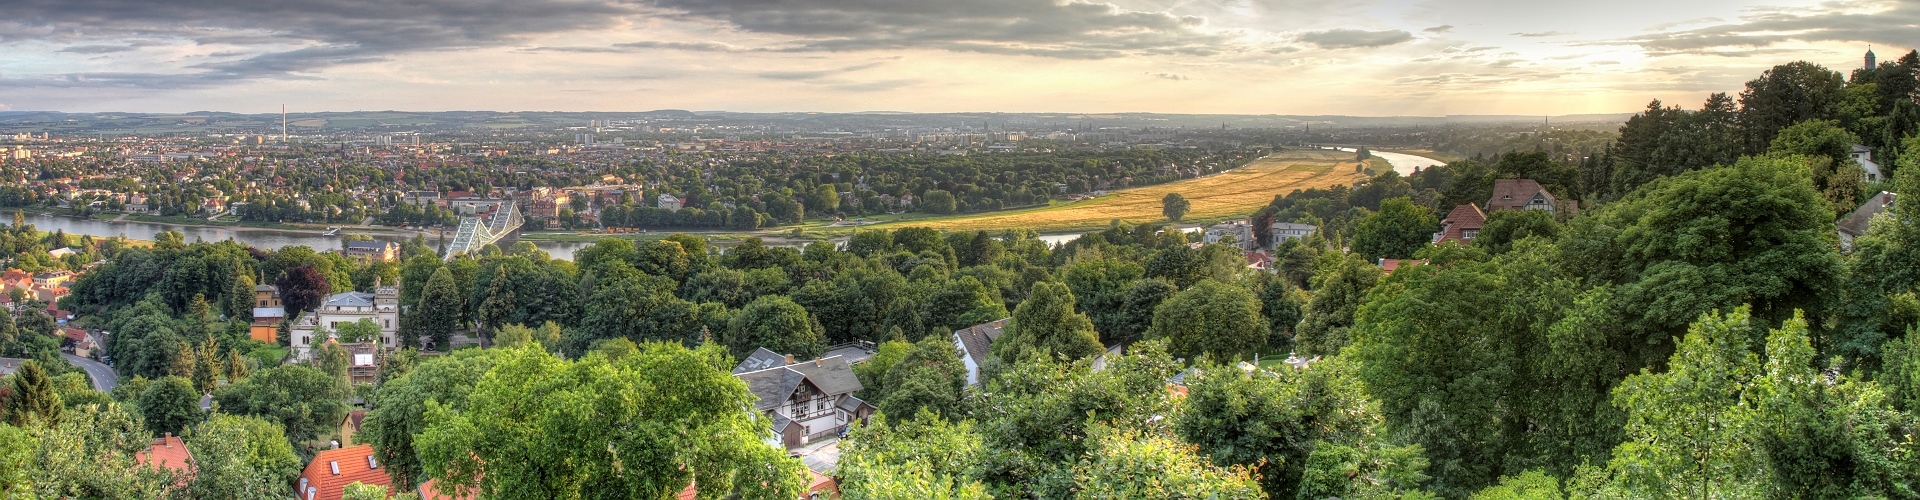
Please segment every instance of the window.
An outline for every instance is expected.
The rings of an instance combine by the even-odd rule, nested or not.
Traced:
[[[816,410],[826,410],[828,398],[816,398]]]

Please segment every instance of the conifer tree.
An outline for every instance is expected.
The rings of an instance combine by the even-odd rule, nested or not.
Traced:
[[[37,361],[29,360],[23,362],[15,376],[13,387],[14,395],[6,408],[7,422],[17,427],[23,427],[36,420],[45,423],[56,422],[60,417],[63,407],[59,396],[55,391],[50,377]]]

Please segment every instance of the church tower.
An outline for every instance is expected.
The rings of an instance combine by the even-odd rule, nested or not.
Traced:
[[[1876,67],[1877,69],[1876,56],[1869,46],[1869,50],[1865,53],[1865,69],[1872,72]]]

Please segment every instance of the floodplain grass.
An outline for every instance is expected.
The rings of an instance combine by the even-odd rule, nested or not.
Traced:
[[[1272,201],[1275,196],[1298,190],[1348,185],[1368,178],[1356,168],[1353,153],[1332,151],[1294,150],[1275,153],[1233,170],[1164,184],[1119,190],[1091,199],[1034,208],[899,221],[866,226],[861,229],[891,229],[900,227],[919,226],[955,231],[1030,229],[1042,232],[1093,230],[1107,227],[1115,220],[1137,223],[1166,222],[1160,201],[1169,193],[1179,193],[1193,204],[1184,221],[1209,221],[1245,216]]]

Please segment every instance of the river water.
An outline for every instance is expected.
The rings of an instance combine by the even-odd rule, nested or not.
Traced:
[[[1389,162],[1397,173],[1404,177],[1412,175],[1416,170],[1436,166],[1443,166],[1447,163],[1430,158],[1400,153],[1377,151],[1371,151],[1372,156],[1381,158]],[[1350,152],[1358,152],[1353,148],[1331,148],[1339,151]]]
[[[51,232],[57,230],[70,234],[91,235],[97,237],[125,237],[130,239],[153,241],[161,231],[181,232],[187,242],[234,240],[246,245],[268,250],[300,245],[323,251],[341,248],[342,240],[339,236],[325,236],[312,232],[239,227],[195,226],[129,221],[113,221],[105,219],[83,219],[66,216],[39,214],[27,214],[25,220],[40,230]],[[1415,169],[1446,164],[1434,159],[1398,153],[1375,151],[1372,155],[1387,160],[1401,175],[1411,175]],[[591,246],[590,242],[534,241],[535,245],[555,258],[570,260],[575,251]],[[1087,233],[1056,233],[1039,235],[1040,239],[1051,245],[1061,245]],[[366,233],[376,240],[404,242],[412,236],[389,233]],[[1196,234],[1204,228],[1191,227],[1181,229]],[[428,245],[438,245],[438,240],[429,234]],[[1352,148],[1337,148],[1342,151],[1354,152]],[[354,234],[349,229],[341,234]],[[8,219],[0,218],[0,224]]]
[[[97,237],[124,237],[136,240],[156,240],[159,232],[174,231],[182,233],[186,242],[204,241],[211,242],[232,239],[246,245],[267,250],[273,250],[289,246],[305,246],[322,251],[339,249],[343,245],[341,236],[325,236],[312,232],[239,227],[195,226],[129,221],[114,221],[103,219],[82,219],[75,217],[39,214],[26,214],[25,221],[40,230],[50,232],[59,230],[69,234],[90,235]],[[591,244],[583,242],[534,241],[535,245],[555,258],[571,259],[573,252]],[[401,242],[410,239],[410,235],[374,232],[366,234],[377,240]],[[438,245],[437,237],[428,235],[428,245]],[[356,234],[347,229],[342,234]]]

